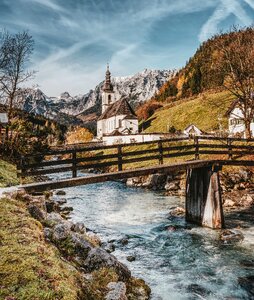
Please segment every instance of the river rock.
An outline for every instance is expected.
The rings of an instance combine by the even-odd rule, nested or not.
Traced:
[[[104,250],[105,250],[109,253],[111,253],[115,251],[115,245],[111,242],[107,242],[109,243],[104,243],[102,246]]]
[[[46,224],[47,226],[52,227],[61,222],[63,222],[63,219],[60,214],[53,212],[48,214],[47,213]]]
[[[66,207],[62,207],[60,210],[62,211],[60,212],[69,213],[72,211],[73,211],[73,207],[69,206],[64,206]]]
[[[168,231],[173,232],[177,230],[177,227],[173,225],[169,225],[171,226],[166,226],[165,230],[166,229]]]
[[[52,239],[52,234],[53,232],[51,228],[45,227],[44,230],[44,236],[46,240],[47,241],[51,241]]]
[[[230,199],[226,199],[223,205],[225,206],[223,207],[233,207],[237,204],[232,200]]]
[[[177,217],[186,215],[185,214],[185,209],[181,207],[175,207],[171,209],[169,213],[170,215],[171,216]]]
[[[78,223],[73,224],[71,228],[72,231],[83,234],[87,231],[86,230],[84,223],[80,222],[76,222]]]
[[[54,212],[58,212],[60,211],[60,207],[58,203],[54,201],[50,200],[46,200],[45,203],[47,212],[49,213]]]
[[[254,299],[254,276],[252,275],[253,276],[242,277],[238,278],[238,284],[246,291],[250,298],[248,299]]]
[[[82,264],[86,258],[87,258],[88,254],[91,250],[92,249],[92,245],[81,235],[73,232],[71,232],[69,236],[69,242],[71,242],[74,250],[73,250],[78,257],[79,260],[79,257],[82,261]]]
[[[171,182],[168,182],[165,186],[165,190],[168,191],[176,191],[180,189],[180,185],[179,182],[175,181]]]
[[[66,204],[67,202],[67,200],[63,198],[61,199],[56,200],[56,202],[60,205]]]
[[[126,259],[130,262],[132,262],[136,260],[136,257],[131,255],[129,256],[127,256]]]
[[[120,242],[123,246],[128,244],[129,240],[128,242],[128,238],[124,238],[120,240]]]
[[[127,267],[116,259],[116,257],[106,252],[104,249],[100,248],[93,248],[88,254],[88,255],[83,265],[84,268],[89,272],[105,267],[109,268],[113,268],[118,275],[119,276],[119,280],[124,281],[128,280],[131,276],[131,273]]]
[[[53,228],[52,239],[56,242],[58,242],[64,240],[70,235],[71,227],[71,223],[67,222],[63,222],[59,224],[58,224]]]
[[[107,286],[107,287],[110,291],[108,293],[105,298],[105,300],[128,300],[126,294],[126,286],[124,282],[110,282]]]
[[[225,229],[227,230],[223,230],[220,235],[220,240],[224,241],[226,243],[235,242],[239,242],[243,240],[244,238],[244,237],[241,231],[237,229],[229,229],[231,230]]]
[[[97,247],[97,246],[101,246],[102,243],[98,235],[97,236],[94,232],[90,231],[85,233],[87,234],[86,235],[88,239],[93,245]]]
[[[240,262],[240,265],[247,269],[254,269],[254,260],[244,260]]]
[[[240,204],[245,207],[248,207],[253,205],[254,203],[254,195],[248,194],[244,195],[241,199]]]
[[[28,210],[31,216],[39,221],[42,221],[46,219],[46,212],[37,206],[38,205],[33,204],[29,204],[28,206]]]
[[[153,174],[151,175],[150,176],[150,182],[148,183],[148,187],[150,187],[154,190],[163,190],[165,189],[165,185],[167,180],[167,175],[165,174]]]
[[[127,294],[127,298],[132,300],[149,300],[150,298],[151,291],[150,287],[146,284],[144,280],[131,277],[131,278],[128,283]]]
[[[60,196],[61,195],[66,195],[66,192],[62,190],[58,190],[60,191],[56,191],[56,195]]]

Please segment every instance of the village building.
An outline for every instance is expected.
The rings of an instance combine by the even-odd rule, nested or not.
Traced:
[[[8,114],[5,107],[1,105],[0,108],[0,137],[2,133],[3,135],[3,131],[6,126],[8,123]]]
[[[196,126],[197,125],[191,124],[187,126],[183,131],[184,134],[191,137],[194,136],[200,136],[205,133]]]
[[[235,100],[231,105],[229,109],[226,114],[228,118],[228,124],[229,136],[232,137],[234,136],[246,138],[245,128],[244,117],[243,112],[239,104],[238,100]],[[253,119],[250,125],[250,126],[252,137],[254,137],[254,119]]]
[[[137,134],[138,132],[138,120],[136,115],[134,111],[128,101],[126,97],[116,100],[113,88],[111,81],[111,74],[107,65],[106,76],[102,94],[102,114],[99,118],[97,122],[97,138],[101,138],[105,136],[113,136]]]

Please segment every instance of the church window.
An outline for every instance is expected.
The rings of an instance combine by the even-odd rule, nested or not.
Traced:
[[[122,127],[122,121],[123,120],[119,119],[119,128]]]
[[[108,95],[108,102],[110,105],[111,101],[111,95]]]

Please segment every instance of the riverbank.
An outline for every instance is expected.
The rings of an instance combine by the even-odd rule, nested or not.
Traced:
[[[92,232],[87,230],[83,223],[74,223],[66,219],[69,209],[61,207],[65,200],[51,201],[49,192],[45,195],[32,196],[16,192],[5,196],[0,200],[1,250],[1,270],[0,274],[1,288],[0,296],[4,299],[33,299],[36,295],[36,299],[79,299],[90,300],[95,299],[120,300],[149,299],[150,290],[143,280],[132,277],[129,269],[101,246],[100,239]]]
[[[239,208],[243,208],[251,206],[254,202],[254,172],[253,168],[242,168],[224,167],[220,174],[220,180],[223,203],[224,208],[231,210]],[[176,172],[169,174],[154,174],[146,176],[142,176],[130,178],[126,181],[127,187],[139,187],[156,191],[161,191],[168,196],[172,196],[185,197],[186,179],[186,172]]]

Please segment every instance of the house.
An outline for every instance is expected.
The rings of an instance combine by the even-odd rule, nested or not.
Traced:
[[[242,110],[238,100],[235,100],[231,105],[227,112],[226,111],[226,115],[228,118],[228,124],[229,136],[237,136],[246,138],[245,127],[243,111]],[[254,137],[254,119],[253,119],[250,125],[251,133],[252,133],[252,137]]]
[[[183,131],[184,134],[188,136],[201,136],[203,133],[203,131],[198,128],[198,127],[193,124],[190,124],[190,125],[186,127]]]
[[[111,74],[107,65],[106,77],[105,82],[103,87],[102,98],[102,114],[99,118],[97,122],[97,137],[101,139],[105,136],[129,135],[138,133],[138,120],[136,115],[134,111],[130,105],[127,98],[123,97],[119,100],[116,101],[114,93],[113,86],[111,82]]]
[[[3,128],[4,129],[8,123],[8,112],[7,114],[6,109],[1,106],[0,107],[0,137],[2,140],[2,136],[4,132]]]

